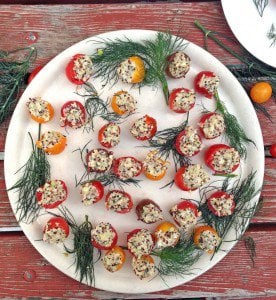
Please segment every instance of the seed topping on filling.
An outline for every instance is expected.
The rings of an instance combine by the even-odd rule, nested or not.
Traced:
[[[153,151],[149,152],[145,159],[143,163],[143,167],[145,171],[153,176],[159,176],[164,173],[167,169],[168,168],[167,163],[167,162],[158,157],[158,152],[156,151]]]
[[[126,180],[132,178],[136,176],[140,173],[141,169],[142,168],[141,163],[130,157],[126,157],[126,158],[120,160],[118,168],[119,176],[121,179]]]
[[[42,193],[41,195],[41,199],[39,202],[40,204],[45,205],[53,204],[59,201],[63,201],[67,194],[66,190],[64,188],[62,181],[58,180],[51,180],[50,182],[46,182],[43,187],[38,188],[37,191],[37,192]]]
[[[118,191],[112,191],[109,195],[107,201],[106,200],[106,205],[107,209],[110,209],[115,211],[118,212],[122,211],[128,208],[131,200],[122,192]]]
[[[91,76],[93,72],[92,69],[92,61],[89,56],[85,55],[83,55],[78,58],[74,60],[74,64],[73,69],[75,72],[75,79],[81,80],[84,82],[88,81],[88,80]]]
[[[116,235],[110,223],[107,223],[101,222],[91,231],[92,239],[100,245],[106,247],[110,247],[112,244]]]
[[[96,203],[99,196],[99,192],[97,188],[89,182],[86,182],[81,185],[80,191],[82,202],[87,206]]]
[[[135,62],[130,59],[127,59],[122,62],[121,63],[118,68],[117,71],[118,76],[123,82],[128,83],[132,83],[133,75],[136,69],[136,65]]]
[[[172,226],[168,230],[164,231],[165,230],[159,230],[155,232],[156,239],[157,239],[156,243],[156,247],[159,248],[163,248],[173,246],[175,246],[180,237],[180,233],[178,229],[177,228]]]
[[[202,148],[202,143],[200,138],[198,134],[197,135],[197,131],[195,128],[194,130],[192,126],[187,126],[185,129],[185,133],[182,137],[180,143],[180,149],[183,155],[186,156],[192,156]]]
[[[105,255],[104,256],[102,259],[103,264],[107,271],[108,270],[110,272],[114,272],[118,270],[118,268],[123,262],[123,258],[121,254],[115,251],[111,251]]]
[[[209,94],[214,94],[216,91],[219,85],[219,77],[215,75],[216,76],[209,76],[203,75],[200,81],[199,82],[199,87],[204,88],[208,91]]]
[[[209,200],[211,205],[216,212],[219,217],[222,216],[228,216],[232,214],[233,212],[233,205],[234,199],[233,195],[230,195],[230,197],[227,197],[224,195],[218,198],[214,197],[213,197]]]
[[[154,262],[152,262],[148,260],[143,258],[144,257],[140,258],[133,257],[132,262],[133,272],[134,270],[135,275],[141,279],[147,279],[152,278],[155,274],[155,267]]]
[[[108,143],[113,147],[118,145],[120,141],[120,129],[118,125],[111,123],[106,127],[106,128],[103,133],[103,138],[102,142],[104,143]]]
[[[189,70],[190,66],[190,58],[183,52],[180,51],[176,52],[172,61],[170,61],[168,66],[169,70],[170,73],[173,77],[178,78],[184,77]]]
[[[175,109],[189,111],[193,106],[196,100],[196,95],[194,90],[193,89],[188,91],[188,92],[184,89],[183,89],[179,92],[178,92],[173,102],[173,105]]]
[[[31,114],[32,115],[38,118],[42,118],[45,122],[49,121],[51,116],[48,108],[48,103],[40,97],[37,97],[33,98],[29,98],[29,100],[26,104],[26,105],[28,109]]]
[[[144,116],[135,121],[130,130],[131,134],[135,137],[142,138],[150,138],[151,136],[151,131],[153,130],[154,126],[153,124],[147,122],[147,118],[148,117]]]
[[[187,187],[191,189],[195,189],[199,188],[209,181],[210,179],[207,173],[203,168],[202,166],[198,164],[193,164],[195,165],[188,165],[186,169],[182,176],[183,176],[183,181]]]
[[[60,227],[54,228],[50,228],[52,227],[48,224],[46,224],[45,233],[44,231],[43,237],[43,241],[47,242],[51,244],[59,243],[64,241],[66,238],[67,237],[65,231],[61,228]]]
[[[60,120],[60,124],[62,127],[67,125],[67,122],[70,123],[70,127],[77,129],[83,126],[85,122],[85,115],[81,108],[78,106],[76,102],[73,102],[69,105],[65,107],[64,107],[63,111],[64,117],[61,117]]]
[[[151,254],[150,253],[154,245],[153,239],[151,233],[146,229],[141,229],[136,233],[134,234],[128,239],[127,246],[130,251],[133,255],[137,257],[141,257],[143,255]]]
[[[113,154],[104,150],[105,149],[95,149],[89,154],[88,161],[88,168],[89,166],[92,170],[93,171],[103,172],[107,171],[111,168],[113,160]]]
[[[240,157],[238,151],[233,148],[229,148],[231,149],[223,149],[216,151],[215,155],[214,156],[212,164],[215,171],[220,172],[231,173],[234,166],[240,163]]]
[[[188,230],[193,226],[196,224],[198,218],[195,214],[194,210],[190,208],[183,209],[179,209],[177,205],[174,205],[170,210],[170,212],[174,220],[178,223],[181,228],[187,231]],[[198,215],[200,216],[201,214],[199,211]]]
[[[136,110],[136,106],[137,102],[132,95],[131,96],[128,92],[124,92],[117,95],[116,96],[116,103],[120,110],[121,110],[127,113],[131,113],[135,111]]]
[[[198,244],[200,248],[206,251],[212,251],[214,250],[217,245],[218,247],[219,241],[220,243],[220,238],[213,232],[209,230],[204,230],[201,234],[199,240],[199,244]]]
[[[211,139],[220,136],[225,129],[225,125],[223,116],[219,114],[215,114],[210,117],[202,124],[200,124],[200,126],[202,129],[204,133],[205,137]]]
[[[46,131],[42,136],[40,140],[41,146],[42,149],[45,150],[54,146],[58,143],[59,143],[60,139],[61,139],[62,135],[60,132],[54,131]]]
[[[163,219],[163,215],[160,209],[156,206],[151,203],[148,204],[143,206],[142,210],[139,216],[140,220],[148,224],[157,222],[158,221]]]

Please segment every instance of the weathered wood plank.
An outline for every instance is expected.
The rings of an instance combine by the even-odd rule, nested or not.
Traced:
[[[53,267],[43,258],[36,251],[22,234],[1,234],[0,243],[0,298],[9,297],[46,297],[83,299],[87,298],[98,299],[123,298],[126,299],[175,298],[198,297],[222,297],[237,298],[265,296],[276,297],[276,256],[271,254],[275,252],[276,229],[270,230],[264,227],[259,230],[252,229],[246,234],[253,237],[256,243],[256,250],[257,256],[255,262],[255,267],[253,267],[250,259],[244,247],[244,242],[240,241],[231,252],[219,263],[211,270],[194,280],[184,285],[162,292],[150,294],[130,295],[117,294],[91,289],[67,277]],[[34,275],[34,277],[26,277],[34,281],[29,282],[24,279],[24,275]]]

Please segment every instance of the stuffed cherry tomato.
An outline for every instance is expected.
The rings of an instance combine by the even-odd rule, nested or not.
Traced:
[[[179,88],[172,90],[169,96],[169,108],[175,112],[178,113],[185,113],[189,111],[194,107],[196,99],[196,96],[194,90],[190,90],[185,88]]]
[[[39,204],[45,208],[47,209],[51,209],[55,208],[65,201],[67,197],[68,192],[67,187],[64,181],[60,180],[50,180],[52,181],[47,181],[44,185],[38,188],[36,192],[36,198]]]
[[[165,176],[168,166],[168,162],[161,159],[158,155],[157,151],[150,151],[143,162],[143,171],[145,175],[148,179],[153,180],[155,181],[160,180]]]
[[[169,56],[167,59],[167,64],[166,71],[167,75],[171,77],[176,79],[178,78],[185,77],[190,68],[190,58],[188,55],[181,51],[177,51]]]
[[[70,127],[76,129],[81,127],[85,125],[86,119],[86,114],[84,106],[78,101],[68,101],[62,106],[61,111],[60,125],[63,127],[69,126]]]
[[[120,141],[120,127],[116,124],[112,123],[108,123],[101,128],[98,133],[98,140],[99,142],[103,147],[110,148],[114,147],[118,145]]]
[[[194,84],[196,92],[197,92],[208,98],[212,98],[214,94],[217,90],[219,85],[219,77],[215,74],[213,72],[207,71],[203,71],[199,73],[198,73],[196,77],[195,76]]]
[[[179,133],[176,139],[175,143],[175,147],[178,153],[184,156],[190,157],[195,155],[201,150],[202,146],[202,142],[200,137],[197,133],[197,131],[195,128],[194,130],[192,126],[187,126],[183,131]]]
[[[180,238],[180,232],[177,227],[173,224],[167,221],[165,221],[158,225],[154,232],[155,239],[156,243],[156,247],[159,248],[174,247],[178,242]]]
[[[116,271],[120,270],[125,262],[126,258],[125,251],[119,246],[114,246],[113,248],[107,251],[102,259],[103,264],[106,270],[112,273],[116,272]]]
[[[222,115],[217,113],[207,113],[202,116],[199,122],[199,126],[201,131],[203,135],[206,139],[213,139],[221,135],[225,130],[225,126],[224,119]]]
[[[26,105],[29,111],[31,118],[35,121],[39,123],[44,123],[48,122],[53,118],[54,114],[54,109],[52,105],[48,102],[44,100],[40,97],[36,97],[34,98],[29,98],[29,100]]]
[[[140,161],[133,157],[121,157],[119,158],[114,160],[113,167],[113,171],[116,176],[121,179],[124,180],[130,179],[139,176],[142,172],[142,164]]]
[[[205,157],[204,157],[206,165],[216,173],[221,174],[226,174],[234,172],[239,166],[240,162],[240,158],[239,154],[237,150],[227,145],[223,144],[217,144],[209,147],[205,153]]]
[[[148,140],[152,138],[156,133],[157,129],[157,123],[155,119],[147,115],[144,116],[135,121],[130,130],[130,132],[134,138],[138,139],[139,140]]]
[[[140,57],[136,56],[132,56],[122,62],[121,63],[117,69],[117,72],[118,76],[123,82],[128,83],[133,83],[133,84],[142,82],[144,80],[145,76],[145,67],[144,62]]]
[[[136,207],[136,212],[138,219],[147,224],[150,224],[155,223],[163,219],[163,216],[161,208],[153,201],[149,199],[144,199],[140,201]]]
[[[198,219],[201,215],[201,214],[198,210],[198,206],[188,200],[184,200],[179,203],[173,206],[169,211],[177,225],[181,227],[183,230],[187,231],[196,224]]]
[[[135,256],[136,257],[141,257],[141,256],[150,254],[154,246],[154,237],[150,232],[149,230],[145,229],[136,229],[132,231],[127,235],[127,247],[131,254]]]
[[[53,244],[62,242],[68,237],[70,229],[68,224],[66,220],[61,217],[54,217],[49,220],[48,221],[45,226],[43,232],[43,240],[49,243]]]
[[[115,93],[111,99],[111,106],[114,112],[119,115],[129,114],[133,113],[136,109],[136,106],[137,102],[131,94],[126,91],[120,91],[116,93]]]
[[[232,215],[235,209],[235,205],[234,196],[227,193],[223,191],[218,191],[214,193],[208,198],[207,203],[209,210],[214,214],[219,217],[223,217]]]
[[[30,84],[31,82],[41,70],[44,66],[39,66],[37,67],[32,71],[28,77],[27,82],[27,84]]]
[[[87,206],[98,202],[103,198],[104,194],[104,187],[102,183],[100,181],[92,180],[93,181],[88,181],[81,184],[80,190],[81,198],[82,202]]]
[[[203,168],[202,166],[198,164],[193,164],[195,165],[191,165],[182,167],[176,172],[174,180],[175,184],[182,190],[187,191],[193,191],[199,188],[205,184],[209,181],[209,177],[207,173]]]
[[[135,257],[135,255],[132,259],[132,266],[134,273],[139,279],[144,280],[149,280],[156,276],[156,271],[155,267],[154,260],[151,255],[144,255],[140,257]]]
[[[111,249],[117,244],[118,236],[116,231],[110,223],[107,223],[101,222],[91,231],[92,243],[93,246],[98,249],[103,250],[107,250]]]
[[[69,80],[73,83],[77,85],[81,85],[88,81],[92,74],[92,61],[88,55],[81,54],[77,54],[73,56],[73,57],[69,62],[66,67],[66,75]]]
[[[94,172],[101,173],[109,171],[111,169],[114,157],[113,156],[113,152],[108,151],[105,149],[98,148],[100,149],[94,149],[88,152],[86,156],[86,161],[89,173],[90,172]]]
[[[195,244],[201,249],[211,254],[214,252],[215,248],[219,245],[220,241],[220,237],[218,235],[217,231],[213,228],[211,226],[203,225],[204,226],[200,226],[195,229],[193,239]]]
[[[110,190],[106,196],[105,201],[105,205],[107,209],[108,210],[112,210],[118,213],[125,214],[123,213],[127,213],[132,209],[133,205],[132,197],[127,193],[123,191],[117,190]]]
[[[65,149],[67,141],[66,137],[59,132],[55,131],[48,131],[43,134],[42,135],[40,139],[36,142],[36,146],[40,149],[41,149],[46,153],[51,155],[55,155],[59,154]]]

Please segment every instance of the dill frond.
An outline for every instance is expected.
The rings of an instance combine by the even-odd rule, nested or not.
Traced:
[[[268,4],[268,0],[253,0],[254,5],[255,3],[256,9],[257,9],[260,16],[262,17],[265,9]]]
[[[275,23],[273,23],[270,28],[270,29],[267,34],[267,38],[270,40],[271,40],[270,48],[271,47],[276,45],[276,30],[274,24]]]

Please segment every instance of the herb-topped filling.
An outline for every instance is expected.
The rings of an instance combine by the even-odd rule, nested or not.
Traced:
[[[197,131],[195,128],[194,130],[192,126],[187,126],[184,131],[184,132],[180,134],[177,138],[176,142],[176,146],[179,153],[185,156],[191,157],[200,151],[202,147],[202,143],[200,138],[198,134],[197,135]]]
[[[52,147],[56,145],[60,140],[63,136],[60,132],[54,131],[47,131],[41,136],[40,143],[40,148],[44,149],[42,150],[47,150],[47,149]]]
[[[109,123],[105,128],[105,129],[102,134],[102,138],[101,142],[104,144],[108,144],[112,147],[116,146],[119,144],[120,140],[120,128],[117,124],[111,123]]]
[[[148,279],[152,278],[156,274],[154,262],[153,260],[149,259],[146,257],[136,258],[138,257],[133,257],[132,262],[132,267],[134,272],[136,276],[142,280],[144,279]]]
[[[233,167],[239,164],[240,162],[240,157],[238,151],[233,148],[228,148],[230,149],[221,149],[216,151],[213,158],[212,165],[215,171],[219,172],[230,173],[232,172]]]
[[[139,219],[145,223],[149,224],[154,223],[158,221],[163,219],[163,215],[161,209],[155,205],[151,203],[148,204],[144,205],[143,205],[141,210],[139,212]]]
[[[123,263],[124,261],[124,259],[120,252],[112,251],[112,250],[107,253],[106,253],[102,259],[103,264],[106,270],[113,273],[114,272],[118,270]]]
[[[135,111],[137,102],[132,95],[125,91],[122,91],[117,93],[113,96],[114,98],[114,100],[113,100],[118,108],[122,113],[126,113],[129,114]]]
[[[47,242],[51,244],[54,244],[62,242],[67,238],[67,236],[66,231],[59,227],[52,227],[51,225],[47,224],[46,224],[43,236],[43,241]]]
[[[146,229],[141,229],[129,237],[127,242],[127,246],[129,250],[133,255],[137,257],[141,257],[143,255],[151,254],[150,253],[154,245],[154,242],[151,233]]]
[[[167,162],[162,159],[157,155],[157,151],[153,151],[149,152],[145,159],[143,163],[143,168],[145,173],[157,179],[164,175],[168,167],[167,166]]]
[[[208,200],[208,206],[212,208],[213,211],[215,211],[216,215],[220,217],[232,215],[235,207],[234,199],[233,195],[229,195],[228,197],[225,195],[221,195],[221,197],[212,197],[209,199]]]
[[[217,234],[209,230],[205,230],[200,233],[199,241],[198,246],[203,250],[208,251],[206,252],[212,251],[214,250],[216,246],[218,246],[220,239]]]
[[[68,101],[62,108],[62,116],[60,119],[60,125],[63,127],[67,125],[71,127],[76,129],[82,127],[85,123],[85,114],[84,109],[81,103],[77,101]]]
[[[135,121],[130,130],[131,134],[136,138],[142,140],[150,139],[156,132],[156,121],[154,122],[149,121],[149,117],[146,115],[142,117]],[[154,134],[153,133],[154,130]]]
[[[87,206],[95,203],[99,201],[98,200],[100,194],[98,189],[93,185],[89,182],[88,182],[81,184],[80,193],[83,204]]]
[[[211,139],[215,138],[219,136],[223,133],[225,129],[225,125],[223,116],[219,114],[215,113],[212,115],[204,121],[205,122],[199,124],[199,125],[201,128],[206,139]]]
[[[91,234],[92,238],[95,242],[101,246],[106,247],[110,247],[112,244],[116,236],[116,234],[113,229],[111,225],[112,224],[101,222],[95,227],[97,228],[92,229]]]
[[[66,197],[67,195],[67,191],[64,186],[64,183],[60,180],[52,180],[47,182],[43,185],[44,186],[37,189],[37,193],[41,193],[41,198],[40,196],[39,202],[42,206],[45,205],[50,205],[59,202],[63,201]]]
[[[203,168],[202,166],[198,164],[193,164],[195,165],[191,165],[187,166],[185,171],[182,176],[183,176],[183,181],[187,187],[191,189],[195,189],[199,188],[209,181],[210,178],[209,177],[207,173]]]
[[[120,191],[114,190],[116,191],[111,191],[106,199],[106,205],[107,209],[113,210],[117,212],[121,212],[128,209],[130,205],[131,201],[131,199],[129,195],[127,193]]]
[[[144,78],[145,74],[145,68],[143,60],[139,57],[137,56],[133,56],[121,62],[118,68],[117,69],[117,74],[120,79],[124,82],[127,83],[137,83],[141,82]]]
[[[85,55],[82,55],[75,59],[74,60],[74,64],[73,69],[75,72],[75,79],[80,80],[84,82],[88,81],[88,80],[91,76],[93,72],[92,69],[92,65],[93,67],[92,61],[89,56]]]
[[[198,215],[197,217],[194,211],[194,210],[188,207],[184,209],[179,209],[177,204],[170,209],[170,213],[175,221],[180,227],[186,231],[190,229],[192,227],[197,223]]]
[[[178,229],[174,226],[172,226],[165,230],[159,230],[155,231],[156,243],[156,247],[159,248],[163,248],[168,247],[175,246],[178,241],[180,237],[180,233]]]
[[[167,71],[170,76],[174,78],[178,78],[185,77],[186,73],[189,71],[190,65],[190,60],[189,56],[184,53],[185,52],[178,51],[176,52],[168,58],[168,62]]]
[[[194,90],[181,89],[175,96],[175,97],[172,102],[172,105],[175,110],[180,111],[178,110],[189,111],[194,105],[196,100],[196,96]]]
[[[208,76],[204,74],[203,74],[201,79],[200,80],[198,84],[200,88],[205,88],[208,92],[210,94],[214,94],[216,91],[219,85],[219,77],[216,75],[212,76]]]
[[[125,180],[130,179],[137,176],[137,174],[140,174],[142,169],[142,165],[141,162],[140,162],[135,159],[131,157],[125,157],[117,160],[118,161],[117,174],[119,178]]]
[[[29,100],[26,104],[27,107],[31,115],[35,117],[35,118],[42,119],[44,123],[45,122],[48,122],[52,117],[49,110],[49,106],[48,102],[44,100],[40,97],[37,97],[33,98],[29,98]]]
[[[100,172],[105,172],[109,170],[111,168],[113,160],[113,155],[112,153],[107,151],[104,149],[94,149],[88,153],[87,160],[88,167],[91,168],[91,171]]]

